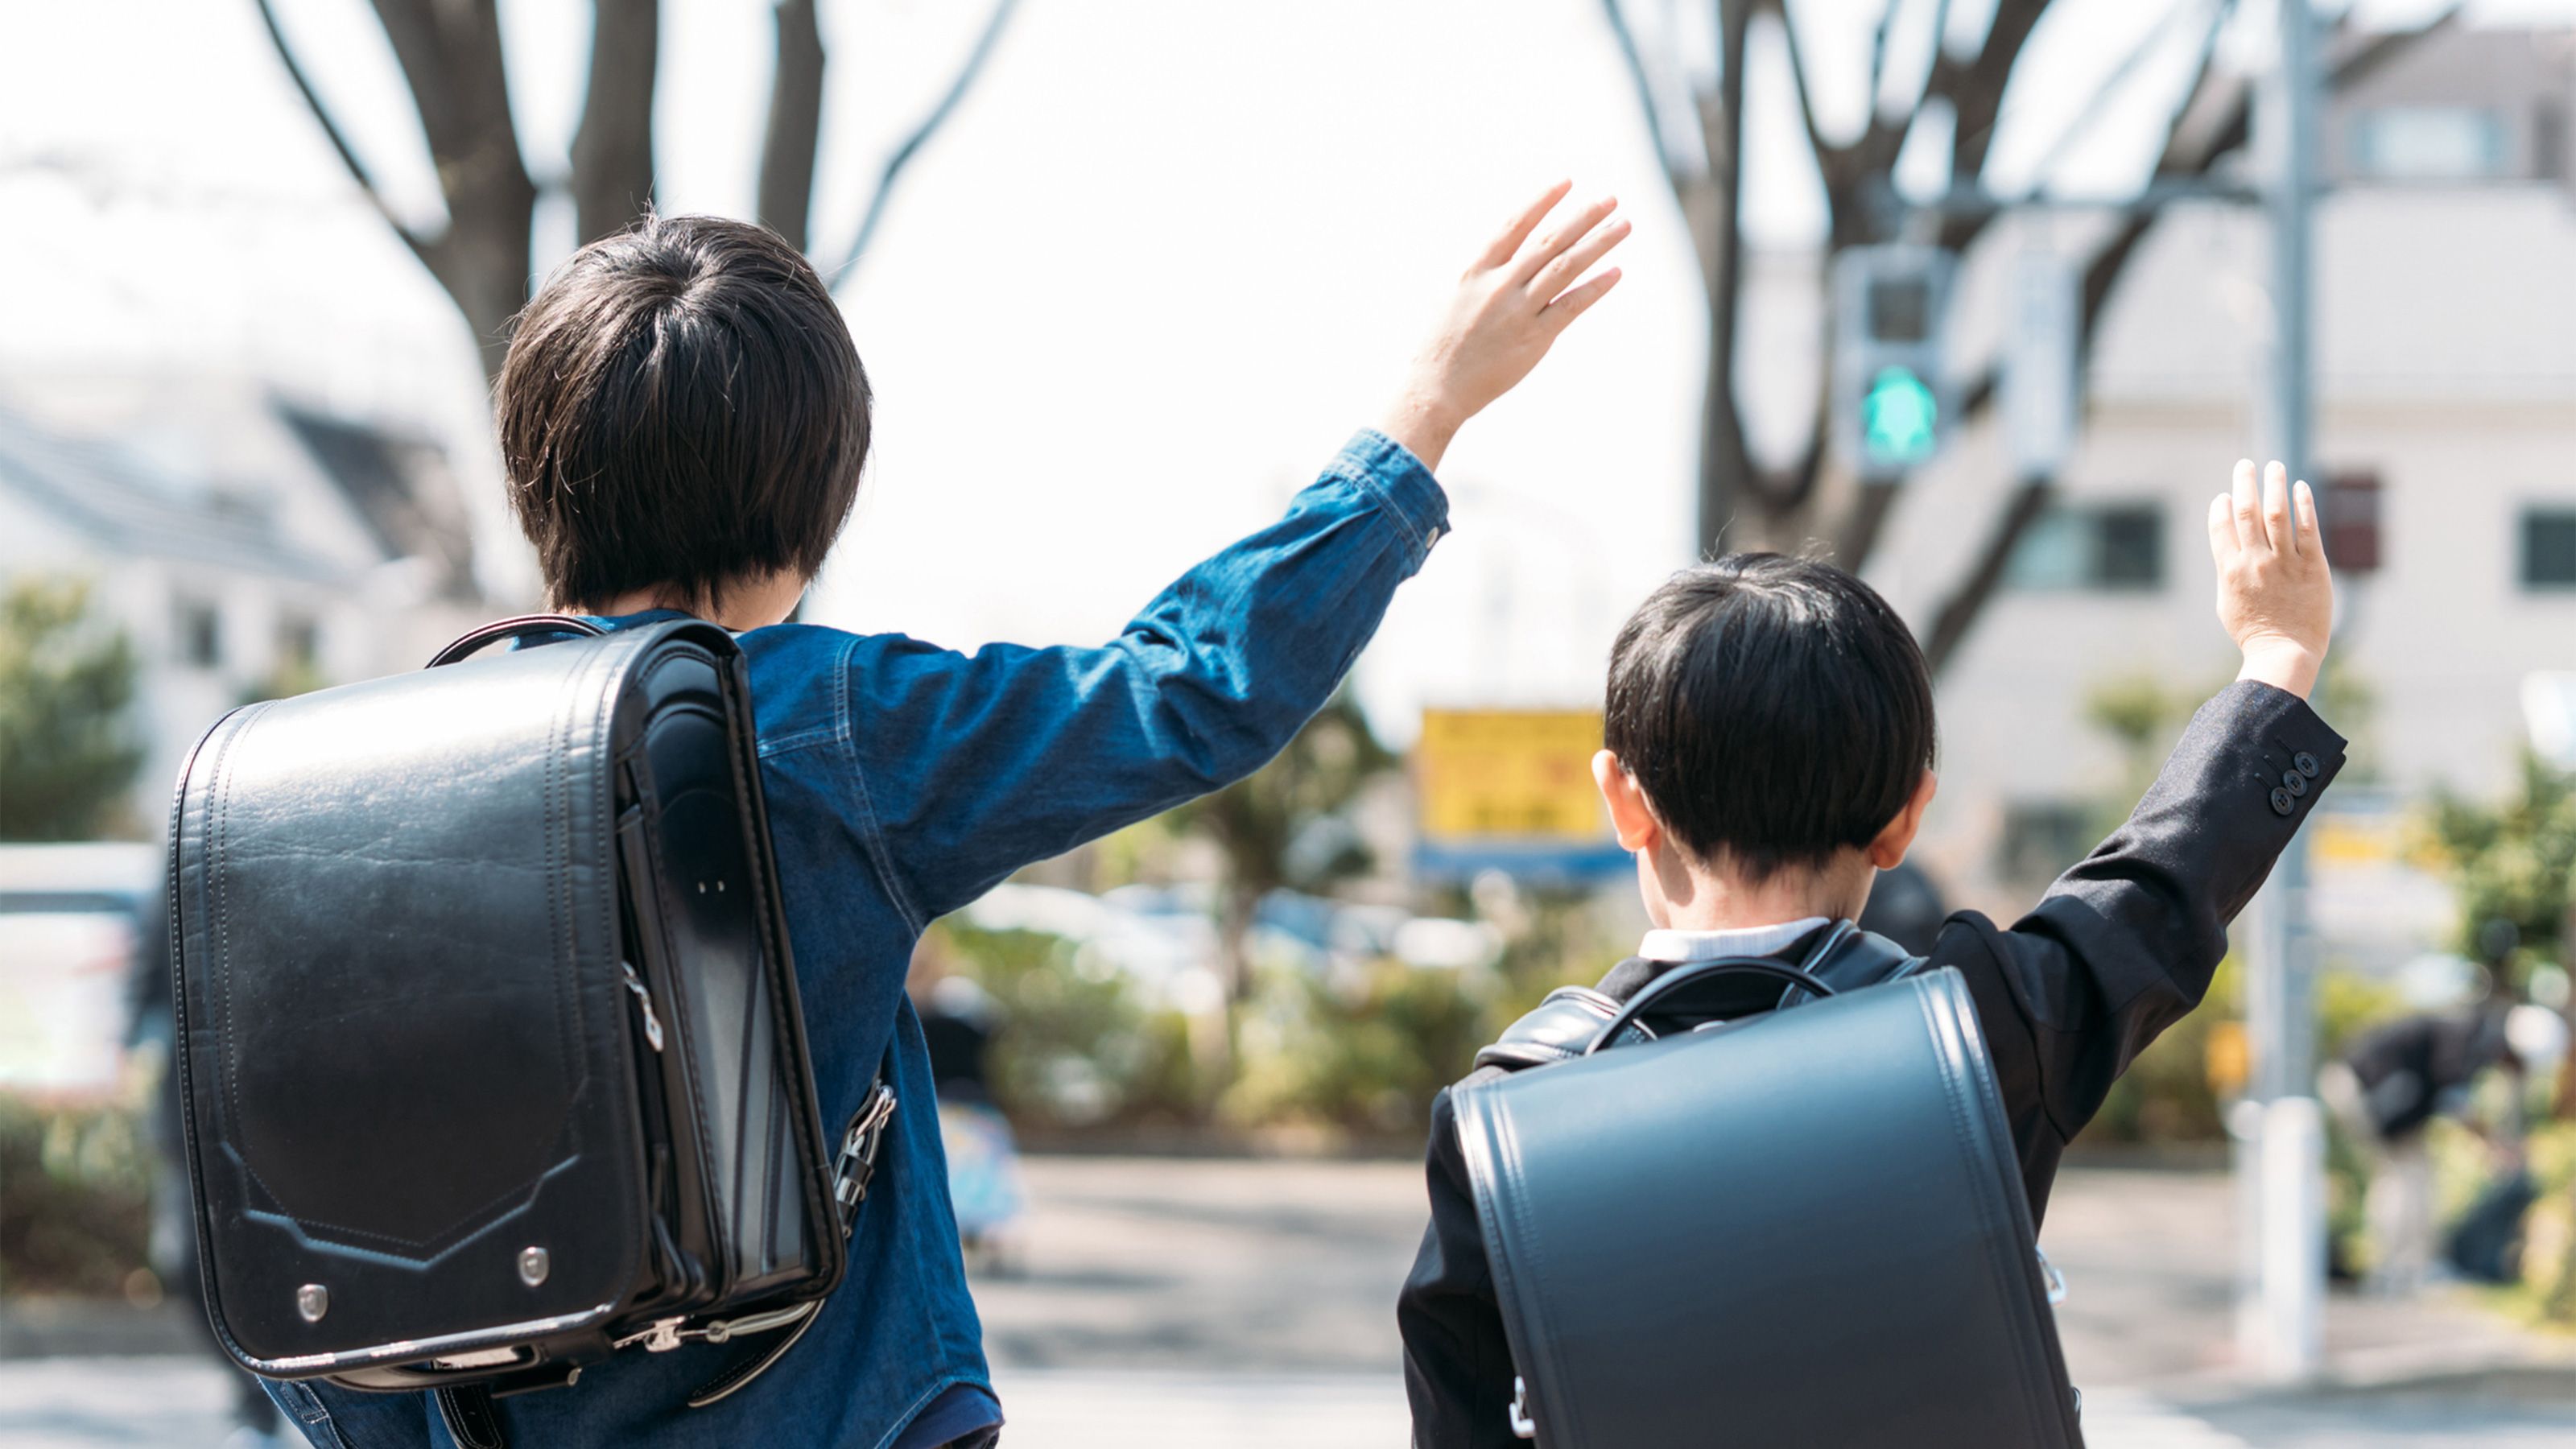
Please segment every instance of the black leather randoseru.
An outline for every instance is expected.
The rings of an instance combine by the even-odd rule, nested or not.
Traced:
[[[1522,1043],[1484,1063],[1522,1069],[1454,1089],[1457,1132],[1521,1392],[1513,1418],[1546,1449],[1697,1443],[1885,1449],[2078,1449],[2081,1440],[2017,1166],[1973,1005],[1955,969],[1934,970],[1846,927],[1822,935],[1800,966],[1747,957],[1671,969],[1621,1006],[1595,991],[1559,993],[1516,1032]],[[1791,984],[1796,1007],[1693,1025],[1665,1017],[1699,986],[1756,975]]]
[[[539,616],[487,625],[440,652],[432,669],[235,710],[206,734],[184,769],[174,810],[171,883],[187,1147],[207,1300],[219,1339],[251,1371],[387,1391],[432,1388],[459,1441],[499,1443],[490,1397],[565,1384],[613,1349],[796,1331],[842,1276],[848,1232],[884,1122],[879,1089],[845,1188],[820,1122],[764,811],[746,672],[730,635],[691,619],[604,633],[582,619]],[[566,641],[466,658],[487,643],[540,636]]]

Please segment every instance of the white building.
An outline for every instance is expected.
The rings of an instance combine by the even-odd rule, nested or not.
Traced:
[[[29,574],[88,579],[94,609],[128,635],[141,668],[134,730],[146,749],[122,829],[141,836],[158,833],[183,751],[223,712],[253,697],[416,667],[441,643],[487,612],[474,584],[472,550],[455,484],[438,449],[397,429],[332,416],[235,381],[139,382],[130,378],[93,386],[24,378],[0,387],[0,589]]]
[[[2525,734],[2519,691],[2527,672],[2576,667],[2576,77],[2576,31],[2444,34],[2337,99],[2322,133],[2334,189],[2316,213],[2316,470],[2344,591],[2334,669],[2371,699],[2331,720],[2357,743],[2338,800],[2364,805],[2369,783],[2411,798],[2438,787],[2489,795],[2512,781]],[[2214,622],[2204,514],[2238,456],[2260,455],[2270,323],[2268,226],[2259,210],[2208,203],[2170,214],[2150,236],[2113,301],[2093,365],[2090,415],[2054,507],[2014,558],[2009,578],[1941,682],[1943,795],[1926,827],[1925,857],[1968,903],[2014,909],[2033,882],[2079,854],[2128,761],[2087,716],[2087,699],[2110,682],[2151,676],[2178,694],[2202,694],[2233,672],[2233,652]],[[2011,483],[1997,426],[1967,430],[1901,503],[1870,572],[1920,630],[1956,582]],[[1962,326],[1994,312],[1997,246],[1962,293]]]

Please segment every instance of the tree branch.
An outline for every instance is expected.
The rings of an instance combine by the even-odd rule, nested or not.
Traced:
[[[1649,137],[1668,180],[1678,191],[1689,168],[1674,152],[1664,125],[1653,84],[1619,0],[1602,0],[1605,15],[1627,68]]]
[[[937,133],[978,77],[1018,5],[1018,0],[994,0],[987,22],[945,93],[888,157],[844,259],[826,275],[834,289],[846,283],[869,246],[886,209],[897,180],[925,144]]]
[[[1885,61],[1894,20],[1904,0],[1887,0],[1874,33],[1868,75],[1869,83],[1866,100],[1868,112],[1874,116],[1878,106],[1878,98],[1884,83]]]
[[[2049,479],[2032,479],[2019,484],[1965,580],[1947,598],[1936,613],[1925,643],[1926,666],[1936,679],[1955,656],[1974,623],[2001,586],[2009,560],[2032,525],[2043,515],[2055,491]]]
[[[1973,185],[1981,178],[2009,82],[2032,31],[2047,8],[2049,0],[2001,0],[1976,58],[1962,66],[1951,61],[1944,52],[1936,50],[1932,74],[1927,78],[1926,97],[1937,96],[1950,102],[1953,110],[1952,169],[1953,185]]]
[[[2042,478],[2021,483],[1966,577],[1937,610],[1926,646],[1927,663],[1936,676],[1955,654],[1979,615],[2000,587],[2010,556],[2053,497],[2054,480]],[[2210,75],[2210,53],[2205,50],[2192,95],[2169,122],[2167,143],[2156,169],[2157,176],[2205,175],[2250,137],[2251,96],[2241,87],[2225,104],[2215,125],[2198,134],[2190,124]],[[2082,281],[2078,329],[2078,374],[2088,371],[2108,303],[2157,217],[2142,209],[2129,215],[2087,263]],[[2326,81],[2329,92],[2358,82],[2403,54],[2406,49],[2455,23],[2461,9],[2457,4],[2415,30],[2385,33],[2357,42],[2329,66]],[[1963,395],[1962,420],[1983,412],[1996,394],[1996,375],[1990,369]]]
[[[1828,157],[1842,149],[1827,139],[1821,130],[1811,97],[1807,67],[1794,20],[1788,13],[1785,0],[1772,0],[1771,6],[1778,15],[1783,34],[1794,94],[1810,146],[1821,172],[1828,169]],[[1879,41],[1884,44],[1885,28],[1882,23]],[[1873,98],[1877,62],[1873,60]],[[1899,0],[1890,0],[1890,14]]]
[[[2033,169],[2033,179],[2025,194],[2037,196],[2068,151],[2091,130],[2108,109],[2107,102],[2119,93],[2190,11],[2179,5],[2126,55],[2092,95],[2090,102],[2058,136]],[[2197,93],[2203,84],[2223,25],[2230,9],[2229,0],[2206,0],[2209,13],[2199,47],[2192,88],[2186,95]]]
[[[477,341],[488,379],[496,376],[506,355],[506,328],[527,297],[531,257],[531,226],[536,194],[519,147],[510,105],[496,0],[374,0],[374,7],[396,55],[426,136],[449,220],[429,259],[434,274],[457,305]]]
[[[275,52],[297,90],[338,157],[363,194],[398,237],[435,276],[439,268],[432,254],[435,242],[414,232],[393,210],[318,95],[283,34],[271,0],[256,0],[257,7]]]
[[[823,84],[827,60],[817,21],[815,0],[778,0],[775,6],[776,54],[773,88],[763,143],[756,202],[757,218],[802,252],[809,247],[811,201],[823,103]]]
[[[652,205],[654,174],[653,108],[658,56],[659,0],[595,0],[589,79],[582,114],[571,148],[577,238],[582,245],[620,230]]]

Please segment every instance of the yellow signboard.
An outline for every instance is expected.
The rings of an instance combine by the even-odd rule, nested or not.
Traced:
[[[1590,775],[1590,758],[1602,745],[1602,715],[1596,710],[1425,710],[1417,759],[1421,830],[1426,840],[1511,839],[1590,842],[1607,836],[1607,817]]]

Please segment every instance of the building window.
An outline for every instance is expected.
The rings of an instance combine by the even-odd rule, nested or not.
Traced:
[[[2163,587],[2165,569],[2163,508],[2151,501],[2101,505],[2060,505],[2035,520],[2008,564],[2007,581],[2015,588],[2034,590],[2151,591]]]
[[[2474,180],[2502,176],[2507,162],[2507,134],[2504,114],[2492,108],[2468,106],[2392,106],[2361,112],[2352,119],[2349,143],[2351,168],[2356,175],[2385,180],[2414,181]]]
[[[2084,805],[2053,801],[2020,801],[2006,804],[1998,863],[2000,876],[2010,884],[2037,884],[2052,880],[2086,856],[2097,842],[2093,812]]]
[[[2523,587],[2533,590],[2576,589],[2576,508],[2529,508],[2521,520],[2521,571]]]
[[[2380,479],[2373,473],[2348,473],[2329,477],[2318,500],[2327,556],[2336,572],[2345,575],[2369,574],[2380,570],[2382,559],[2382,492]]]
[[[318,660],[318,626],[315,620],[302,615],[288,614],[281,619],[278,632],[278,657],[281,670],[312,670]]]
[[[182,599],[177,605],[176,628],[176,652],[181,662],[198,668],[216,668],[222,663],[221,614],[212,603],[199,599]]]

